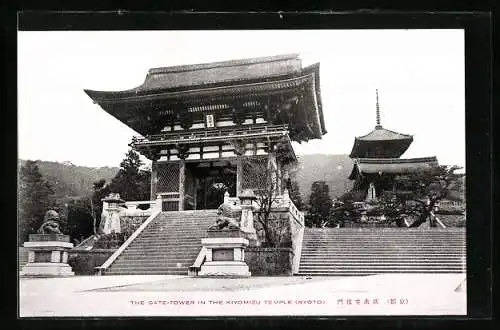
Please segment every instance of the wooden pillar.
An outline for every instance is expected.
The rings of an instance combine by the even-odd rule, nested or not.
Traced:
[[[198,209],[197,202],[197,194],[199,183],[199,179],[196,177],[195,176],[194,183],[193,195],[194,203],[194,210],[196,210]]]
[[[243,170],[243,157],[241,154],[237,154],[236,159],[236,165],[237,169],[236,178],[236,196],[238,196],[241,194],[242,190]]]
[[[282,185],[283,187],[282,178],[282,173],[281,166],[278,160],[276,160],[276,169],[277,181],[276,179],[277,185],[277,191],[280,196],[283,192]]]
[[[181,158],[179,165],[179,211],[185,210],[184,209],[185,189],[185,160]]]
[[[236,194],[237,198],[241,193],[242,192],[243,170],[243,158],[245,151],[246,141],[242,140],[236,140],[231,142],[234,148],[234,151],[236,155],[236,165],[237,169],[236,178]]]
[[[156,176],[158,175],[157,170],[157,160],[152,160],[151,175],[151,183],[150,200],[152,201],[156,200],[157,188],[158,177]]]

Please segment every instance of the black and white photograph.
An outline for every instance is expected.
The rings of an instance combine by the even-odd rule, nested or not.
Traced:
[[[464,29],[323,29],[271,30],[17,31],[18,127],[18,235],[19,317],[240,316],[442,316],[467,315],[465,85],[465,48]]]

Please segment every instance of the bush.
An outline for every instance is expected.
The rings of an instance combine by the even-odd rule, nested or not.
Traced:
[[[98,240],[94,243],[93,248],[94,249],[116,249],[120,247],[125,241],[127,239],[127,235],[124,233],[109,233],[111,234],[107,234],[99,236]]]
[[[83,250],[77,251],[72,249],[69,254],[68,263],[72,268],[76,275],[94,275],[96,272],[95,268],[100,266],[114,253],[115,249],[103,249],[99,250]]]

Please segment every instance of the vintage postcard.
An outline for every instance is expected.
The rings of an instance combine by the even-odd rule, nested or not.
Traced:
[[[18,31],[19,273],[19,317],[88,316],[334,316],[467,315],[465,180],[465,68],[464,31],[459,29],[329,30],[303,30]]]

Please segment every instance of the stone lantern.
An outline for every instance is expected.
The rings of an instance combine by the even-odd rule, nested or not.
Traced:
[[[259,244],[257,239],[256,230],[254,226],[254,218],[253,214],[254,210],[254,202],[258,199],[255,195],[252,190],[246,189],[240,194],[239,198],[241,202],[241,218],[240,229],[245,233],[247,238],[249,241],[251,246],[255,246]]]
[[[119,193],[110,193],[109,195],[102,199],[103,203],[103,209],[101,219],[101,229],[102,233],[107,234],[114,232],[119,234],[121,231],[120,217],[121,207],[125,201],[121,199]]]

